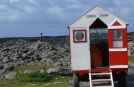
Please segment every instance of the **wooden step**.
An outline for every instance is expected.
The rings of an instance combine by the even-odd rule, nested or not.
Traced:
[[[111,85],[107,85],[105,86],[92,86],[95,87],[113,87]]]
[[[94,81],[111,81],[111,79],[93,79],[95,80],[91,80]]]
[[[91,70],[91,72],[89,74],[90,87],[114,87],[114,83],[113,83],[113,77],[112,77],[112,73],[111,70],[108,69],[109,68],[101,69],[98,71],[98,69]],[[106,75],[107,76],[108,75],[107,79],[106,77],[105,78],[103,77],[102,79],[101,76],[105,76]],[[110,82],[110,84],[105,84],[105,82]],[[101,84],[94,84],[94,83],[97,83],[100,82]],[[95,77],[95,75],[97,75],[97,77]],[[95,78],[94,78],[92,76],[94,76]],[[102,71],[101,73],[100,71]],[[108,70],[109,70],[109,71]],[[105,71],[105,72],[104,71]],[[99,77],[99,78],[98,78]],[[105,84],[105,85],[104,84]]]
[[[92,68],[91,73],[97,73],[104,72],[108,72],[109,74],[109,68],[102,68],[100,69],[93,69]]]
[[[91,75],[110,75],[110,73],[91,73]]]

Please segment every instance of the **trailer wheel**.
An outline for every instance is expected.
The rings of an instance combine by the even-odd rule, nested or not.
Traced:
[[[74,72],[73,77],[74,87],[79,87],[79,74],[75,74]]]
[[[121,72],[118,80],[118,87],[127,87],[126,82],[126,73],[125,72]]]

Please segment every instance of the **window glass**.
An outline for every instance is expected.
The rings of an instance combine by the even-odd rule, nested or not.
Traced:
[[[113,39],[122,39],[122,34],[121,30],[114,30],[113,33]]]
[[[91,43],[97,43],[106,42],[107,44],[108,40],[108,29],[90,29],[90,39]]]
[[[76,40],[83,40],[84,37],[84,33],[80,31],[79,31],[75,33],[75,36]]]
[[[113,47],[123,47],[123,42],[121,41],[113,41]]]
[[[119,30],[115,29],[117,30],[113,30],[112,36],[113,38],[113,47],[123,47],[122,34],[121,30],[117,29]]]

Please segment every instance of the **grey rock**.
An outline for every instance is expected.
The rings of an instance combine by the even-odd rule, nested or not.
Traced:
[[[22,57],[25,58],[27,57],[27,54],[22,54]]]
[[[24,49],[22,48],[21,52],[26,53],[30,51],[28,49]]]
[[[43,58],[39,57],[36,57],[35,55],[34,60],[41,60]]]
[[[18,73],[16,72],[12,72],[5,75],[6,80],[7,79],[12,79],[17,78]]]
[[[1,53],[1,57],[4,57],[2,58],[7,57],[8,54],[4,52]]]
[[[55,63],[56,68],[57,67],[61,67],[63,64],[60,62],[56,62],[58,63]]]
[[[58,49],[54,48],[56,47],[50,46],[49,49],[51,51],[56,50],[54,51],[58,51]]]
[[[43,58],[41,61],[41,63],[45,63],[47,60],[47,58]]]
[[[16,66],[20,66],[24,65],[24,61],[17,61],[16,64]]]
[[[7,48],[3,48],[5,49],[2,49],[2,51],[9,51],[11,49]]]
[[[29,50],[29,52],[27,52],[27,55],[34,55],[34,51],[33,50]]]
[[[58,62],[64,62],[64,60],[65,59],[61,58],[56,61]]]
[[[3,64],[0,64],[0,69],[3,69]]]
[[[70,62],[70,57],[68,56],[64,58],[64,61],[69,62]]]
[[[15,68],[15,64],[12,64],[8,63],[4,65],[4,69],[7,70],[13,70]]]
[[[0,50],[0,69],[12,70],[17,66],[21,66],[25,64],[23,63],[30,63],[32,62],[41,60],[41,63],[45,65],[54,65],[54,63],[56,63],[55,66],[59,67],[64,66],[68,67],[68,62],[70,59],[66,57],[67,55],[65,56],[66,53],[65,52],[67,51],[64,49],[62,50],[57,48],[57,47],[50,45],[52,44],[56,44],[56,43],[61,41],[65,39],[58,37],[54,38],[56,39],[48,37],[46,38],[45,36],[45,38],[43,37],[41,41],[40,38],[24,38],[18,39],[20,38],[14,39],[10,39],[6,41],[5,42],[0,44],[1,49]],[[64,51],[65,54],[64,55],[63,52]]]
[[[61,63],[63,64],[63,67],[68,67],[68,63],[66,62]]]
[[[71,75],[71,68],[51,68],[46,71],[48,74],[52,74],[57,75],[59,74],[64,75]]]
[[[9,58],[7,57],[6,56],[3,60],[3,63],[5,63],[9,62]]]
[[[28,74],[33,72],[37,72],[33,70],[26,70],[25,69],[24,74]]]
[[[46,70],[42,69],[38,71],[41,73],[44,73],[45,71]]]
[[[29,63],[33,61],[34,60],[30,59],[30,57],[27,59],[25,59],[25,63]]]
[[[19,54],[15,54],[14,57],[17,58],[21,57],[21,55]]]
[[[47,59],[45,64],[44,62],[44,65],[47,65],[48,66],[53,64],[55,62],[53,60],[49,59]]]
[[[48,56],[48,53],[44,51],[44,53],[43,51],[40,55],[40,57],[45,58]]]
[[[62,70],[59,68],[51,68],[46,71],[48,74],[56,74],[60,72]]]
[[[6,70],[4,69],[0,71],[0,77],[3,78],[5,76],[6,72]]]

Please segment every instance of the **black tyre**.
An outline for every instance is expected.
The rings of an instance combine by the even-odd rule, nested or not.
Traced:
[[[73,74],[73,79],[74,85],[73,83],[74,87],[79,87],[79,74]]]
[[[126,73],[125,72],[121,72],[118,80],[118,87],[127,87],[126,80]]]

